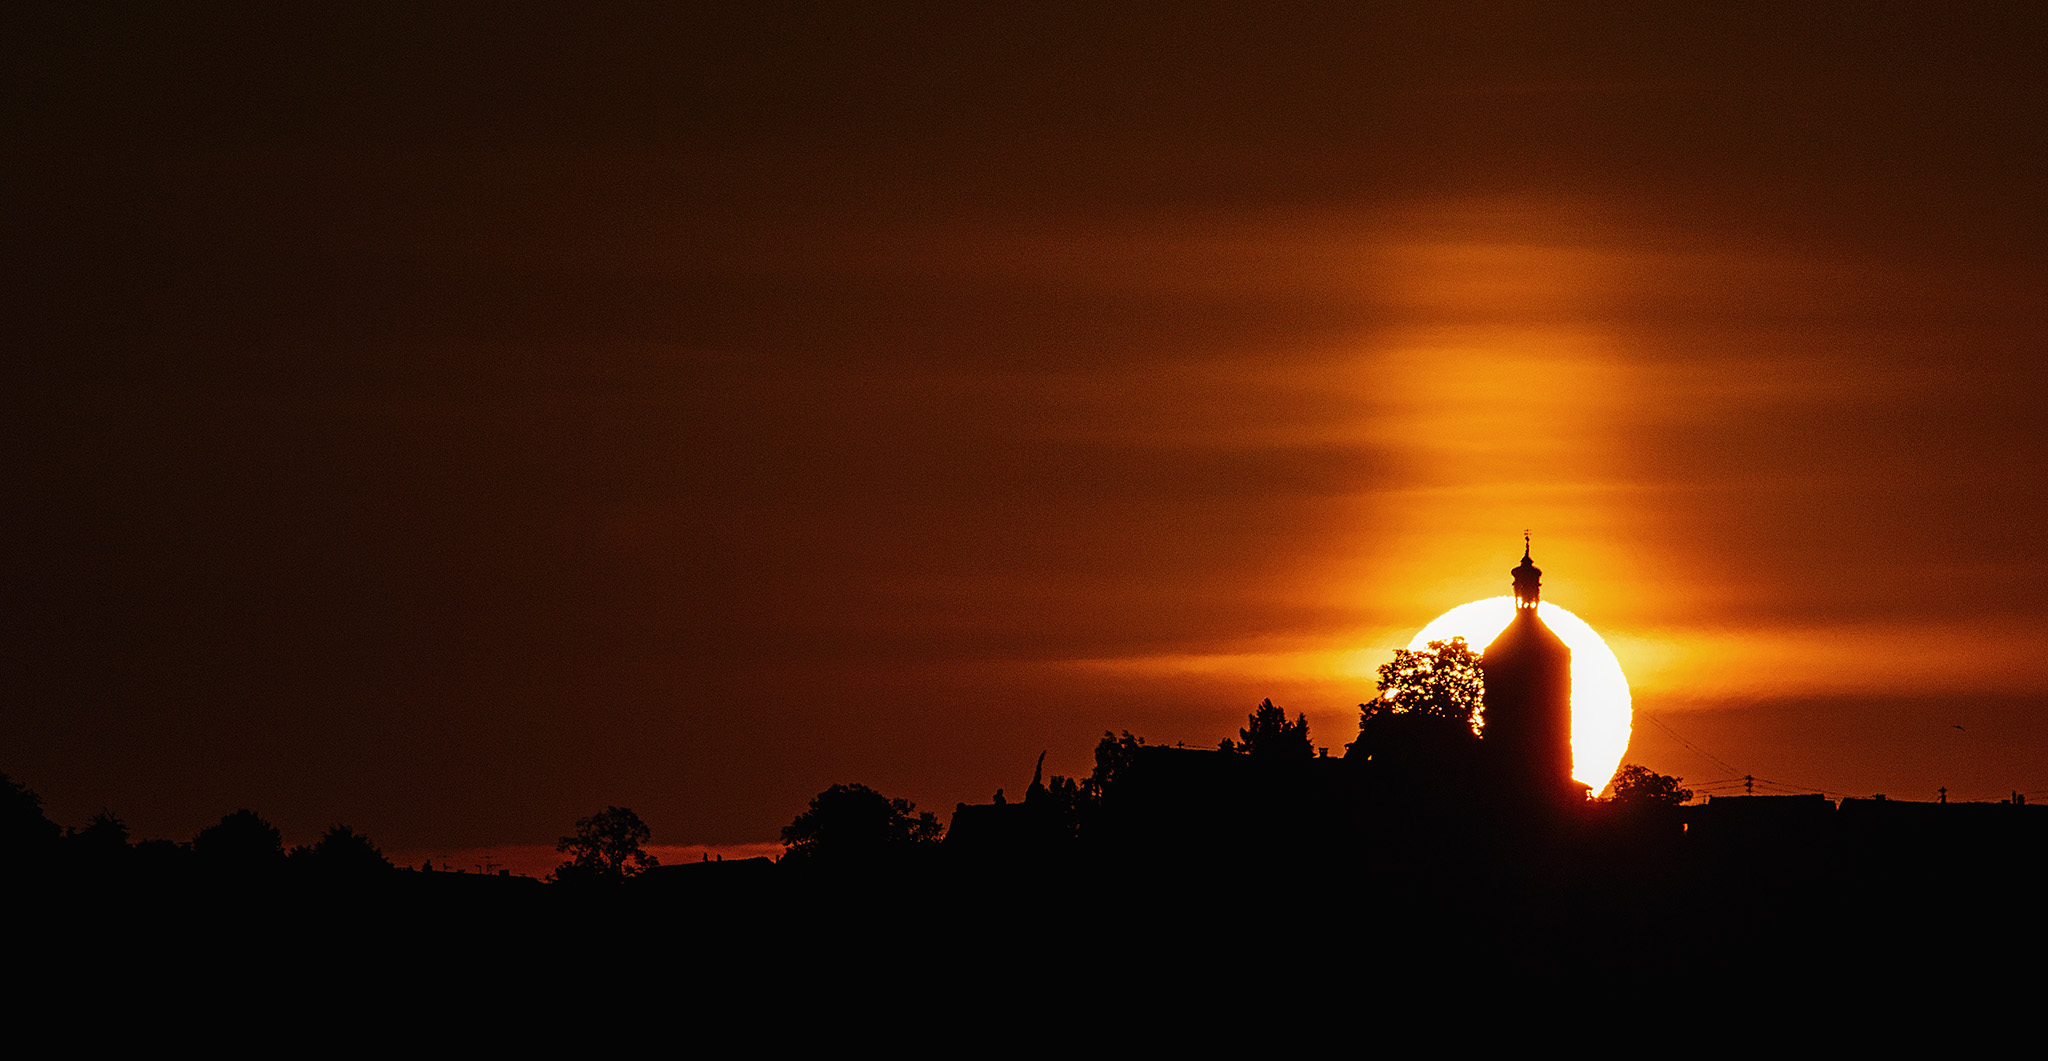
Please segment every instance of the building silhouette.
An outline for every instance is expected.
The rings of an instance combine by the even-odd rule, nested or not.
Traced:
[[[1489,764],[1502,791],[1538,805],[1567,806],[1585,802],[1587,787],[1573,780],[1571,650],[1540,616],[1540,570],[1533,564],[1525,535],[1525,553],[1519,566],[1511,570],[1516,606],[1513,620],[1483,652],[1480,664],[1484,677],[1483,736]]]

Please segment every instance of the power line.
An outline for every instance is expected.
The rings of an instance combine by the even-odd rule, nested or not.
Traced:
[[[1832,799],[1852,798],[1848,794],[1829,791],[1818,787],[1779,782],[1749,775],[1739,777],[1694,783],[1690,787],[1703,794],[1714,794],[1715,790],[1730,792],[1739,789],[1745,794],[1755,794],[1758,788],[1775,790],[1767,794],[1819,794]]]
[[[1688,786],[1701,795],[1713,794],[1711,790],[1741,787],[1745,794],[1754,794],[1755,786],[1765,786],[1789,794],[1819,794],[1831,799],[1857,798],[1844,793],[1839,793],[1813,786],[1804,786],[1777,782],[1744,774],[1729,779],[1694,783]],[[1739,769],[1693,743],[1667,724],[1653,712],[1643,710],[1636,713],[1661,729],[1683,747],[1699,755],[1732,774],[1739,773]],[[2048,790],[2017,793],[2030,803],[2048,798]]]
[[[1684,747],[1706,758],[1723,769],[1732,772],[1739,772],[1737,768],[1693,744],[1670,727],[1654,714],[1645,710],[1642,715],[1663,730]]]

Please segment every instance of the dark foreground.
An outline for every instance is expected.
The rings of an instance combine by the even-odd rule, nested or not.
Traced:
[[[1951,1035],[1966,1036],[2032,1010],[2048,967],[2043,848],[2029,825],[1996,844],[1975,833],[1709,828],[1659,812],[1521,833],[1412,830],[1378,844],[1155,850],[1120,847],[965,856],[942,845],[894,860],[807,866],[756,860],[663,867],[621,885],[572,887],[510,877],[395,871],[346,880],[68,872],[16,875],[10,964],[25,986],[17,1011],[143,1037],[199,1020],[213,1035],[309,1035],[402,1041],[407,1028],[447,1045],[457,1030],[611,1051],[610,1036],[735,1043],[887,1041],[938,1035],[961,1047],[1075,1044],[1102,1035],[1187,1039],[1289,1036],[1336,1021],[1349,1044],[1420,1027],[1459,1037],[1542,1035],[1576,1042],[1612,1021],[1679,1021],[1704,1036],[1722,1022],[1844,1020],[1839,1036],[1960,1011]],[[1310,921],[1335,896],[1349,913],[1343,925]]]

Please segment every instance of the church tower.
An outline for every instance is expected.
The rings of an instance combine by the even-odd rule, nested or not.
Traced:
[[[1572,779],[1571,708],[1571,651],[1539,616],[1539,586],[1541,571],[1533,565],[1525,534],[1525,553],[1520,565],[1512,571],[1516,604],[1514,619],[1484,651],[1480,665],[1484,676],[1483,743],[1510,790],[1535,801],[1573,803],[1584,799],[1584,788]]]

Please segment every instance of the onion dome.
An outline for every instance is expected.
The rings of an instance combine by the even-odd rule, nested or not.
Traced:
[[[1525,553],[1519,566],[1511,571],[1514,582],[1514,591],[1517,609],[1535,609],[1538,603],[1541,571],[1533,565],[1530,554],[1529,534],[1525,531]]]

